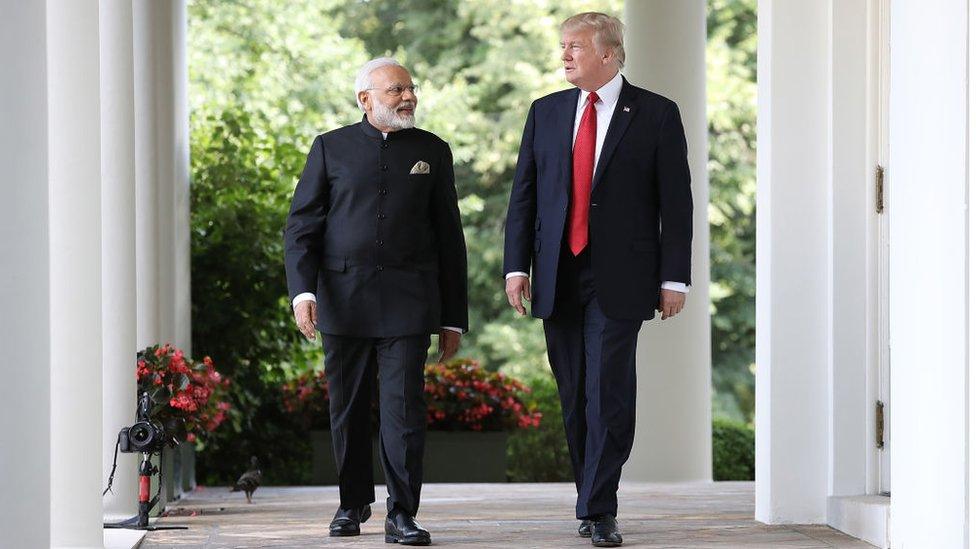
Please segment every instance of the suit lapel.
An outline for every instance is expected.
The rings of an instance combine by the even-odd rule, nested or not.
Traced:
[[[609,162],[617,146],[637,111],[636,97],[635,89],[624,79],[620,95],[617,101],[601,151],[600,158],[592,181],[591,192],[599,184]]]
[[[567,195],[571,197],[572,176],[573,170],[572,163],[573,159],[574,127],[577,107],[579,99],[579,89],[574,89],[575,93],[566,93],[565,102],[559,108],[557,115],[558,124],[557,133],[561,149],[561,158],[565,159],[562,168],[563,187]]]

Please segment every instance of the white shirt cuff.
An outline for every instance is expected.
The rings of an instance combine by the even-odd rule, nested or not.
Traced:
[[[463,330],[461,328],[449,326],[443,326],[440,328],[447,330],[453,331],[459,333],[459,334],[463,334]]]
[[[297,304],[304,301],[309,301],[316,302],[316,298],[314,294],[315,293],[305,292],[297,295],[293,300],[292,304],[294,309],[297,305]]]
[[[662,289],[671,290],[680,292],[685,293],[689,293],[689,285],[680,282],[668,281],[664,281],[661,286]]]
[[[527,278],[529,276],[526,272],[514,271],[516,272],[511,272],[506,274],[505,278],[506,280],[510,278],[518,276],[522,276]]]

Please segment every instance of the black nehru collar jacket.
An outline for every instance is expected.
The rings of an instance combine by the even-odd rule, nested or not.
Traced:
[[[286,272],[290,297],[306,292],[316,293],[319,330],[327,334],[378,337],[435,333],[442,326],[452,326],[467,330],[467,298],[466,251],[454,183],[453,160],[448,144],[432,133],[415,128],[389,132],[386,137],[364,117],[360,122],[316,136],[297,186],[284,232]]]

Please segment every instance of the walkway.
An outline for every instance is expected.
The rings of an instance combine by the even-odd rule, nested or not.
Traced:
[[[767,526],[753,520],[754,484],[749,482],[725,482],[708,484],[659,484],[627,483],[621,486],[619,519],[626,547],[683,548],[752,548],[759,547],[820,548],[828,547],[865,548],[873,547],[825,526]],[[242,493],[231,493],[222,488],[201,488],[169,507],[171,515],[161,519],[159,524],[184,524],[190,530],[150,531],[141,547],[147,549],[170,547],[345,547],[367,548],[394,547],[383,543],[384,502],[373,506],[374,516],[365,525],[359,538],[328,538],[328,525],[339,499],[336,487],[262,487],[256,492],[253,504],[248,505]],[[578,522],[573,519],[574,487],[569,484],[428,484],[424,488],[419,521],[431,531],[435,545],[472,548],[501,547],[591,548],[589,541],[574,535]],[[377,495],[385,496],[385,487],[377,487]]]

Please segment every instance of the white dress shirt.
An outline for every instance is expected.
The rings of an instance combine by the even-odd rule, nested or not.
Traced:
[[[314,293],[309,292],[305,292],[297,295],[293,300],[293,308],[297,307],[298,304],[303,301],[309,301],[316,302],[316,298]],[[442,326],[442,329],[450,330],[459,333],[463,333],[462,329],[458,327],[446,326]],[[382,132],[384,140],[387,138],[387,132]]]
[[[595,152],[593,167],[595,173],[612,116],[622,88],[623,82],[622,75],[618,72],[612,79],[596,91],[599,99],[594,105],[597,117]],[[583,114],[588,101],[588,92],[581,90],[578,101],[574,125],[574,136],[577,135]],[[661,288],[685,293],[689,291],[688,285],[680,282],[670,281],[663,281]],[[529,277],[526,272],[514,271],[506,274],[506,279],[518,276]]]

